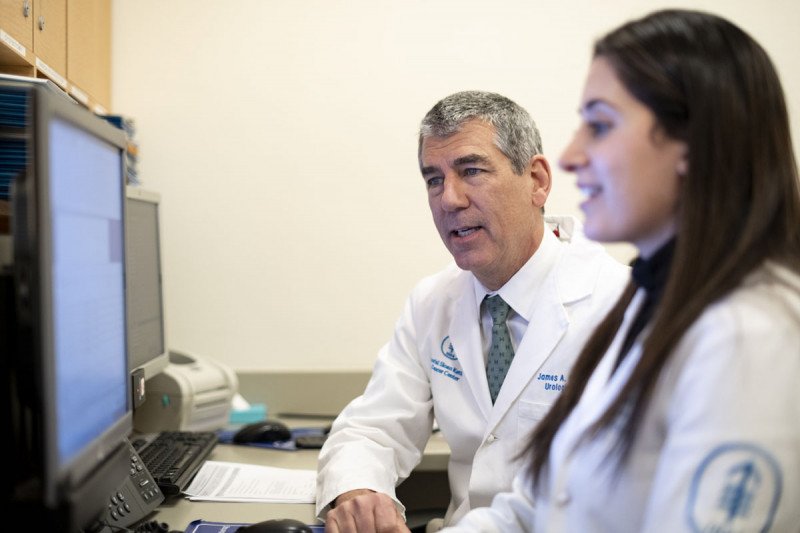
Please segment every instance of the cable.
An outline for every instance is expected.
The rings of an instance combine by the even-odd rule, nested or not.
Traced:
[[[101,524],[113,531],[127,533],[171,533],[170,526],[166,523],[153,520],[140,524],[133,529],[128,528],[111,524],[106,520],[102,520]]]
[[[163,522],[159,522],[155,520],[151,520],[138,526],[134,531],[137,533],[169,533],[170,529],[168,524]]]

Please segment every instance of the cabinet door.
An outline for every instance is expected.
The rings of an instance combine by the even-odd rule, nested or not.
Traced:
[[[0,29],[7,33],[10,37],[26,48],[28,52],[32,51],[33,43],[33,11],[32,0],[0,0]]]
[[[76,86],[106,108],[110,110],[110,87],[111,37],[110,0],[67,0],[67,22],[69,30],[67,38],[67,78]]]
[[[63,77],[66,73],[66,0],[34,0],[34,35],[33,42],[35,55],[57,74]]]

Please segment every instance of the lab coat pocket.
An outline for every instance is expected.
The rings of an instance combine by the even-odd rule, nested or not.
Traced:
[[[550,403],[539,402],[520,400],[519,405],[518,416],[517,439],[519,451],[527,448],[531,432],[547,413],[551,407]]]

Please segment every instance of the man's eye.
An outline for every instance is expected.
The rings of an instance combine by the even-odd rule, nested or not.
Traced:
[[[427,188],[429,189],[440,185],[444,182],[442,177],[431,177],[426,180]]]
[[[482,172],[482,169],[470,167],[471,168],[468,168],[464,169],[463,174],[466,176],[473,176],[477,175]]]

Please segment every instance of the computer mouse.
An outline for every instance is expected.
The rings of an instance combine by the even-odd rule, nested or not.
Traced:
[[[238,529],[236,533],[312,533],[312,529],[307,525],[299,520],[291,519],[272,519],[252,524]]]
[[[250,443],[271,443],[279,441],[286,441],[292,438],[291,432],[287,426],[281,422],[274,420],[264,420],[246,425],[236,432],[233,437],[233,442],[241,444]]]

